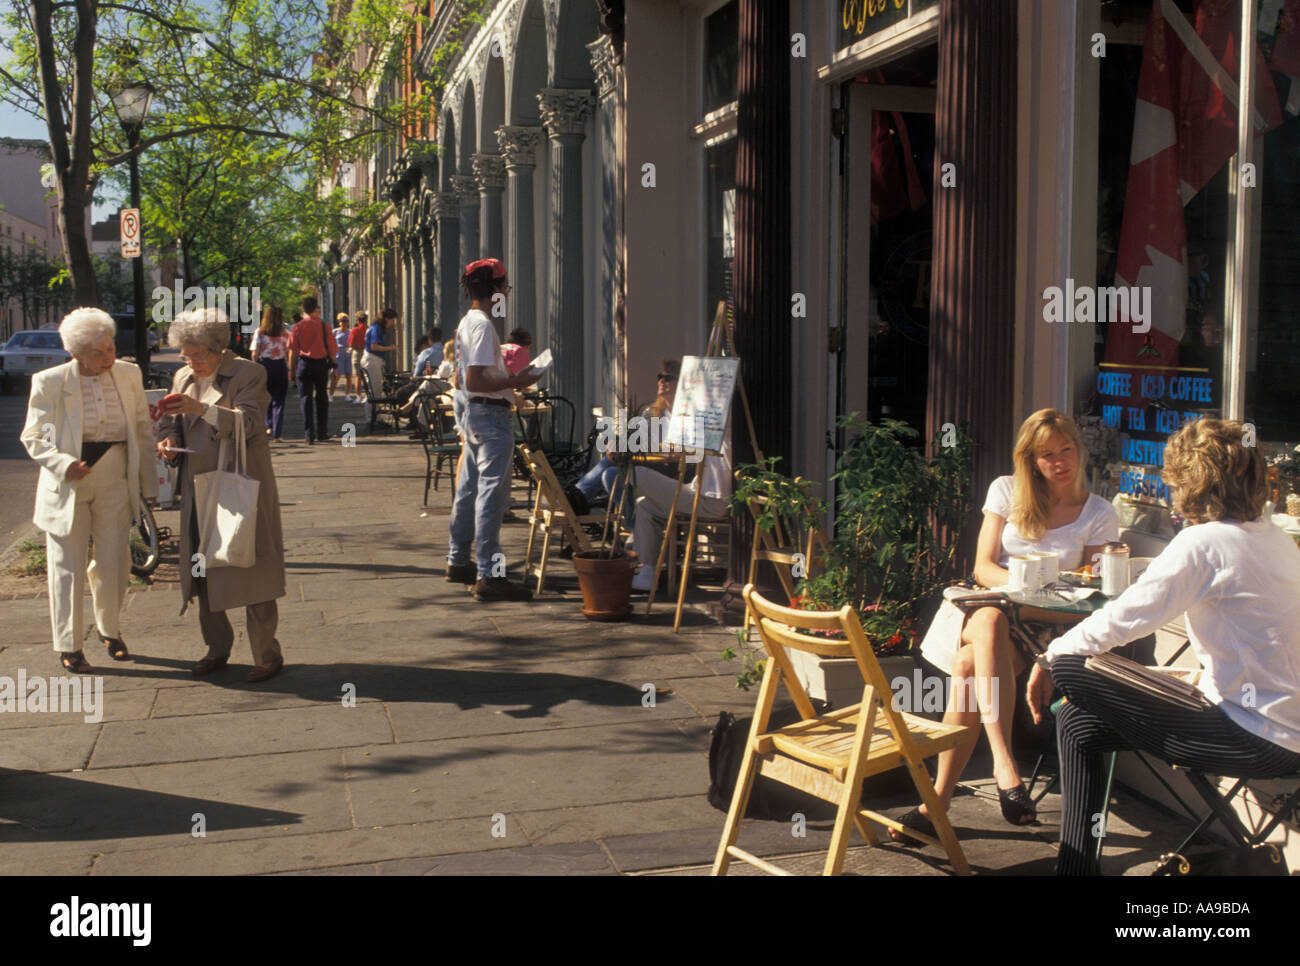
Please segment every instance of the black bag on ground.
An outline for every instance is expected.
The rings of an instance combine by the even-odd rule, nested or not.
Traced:
[[[707,798],[710,804],[725,813],[729,811],[743,759],[745,748],[753,722],[752,716],[737,719],[731,712],[723,711],[711,732],[712,737],[709,753],[710,785]],[[745,813],[746,818],[788,822],[797,811],[810,820],[832,818],[835,813],[835,805],[761,775],[755,778]],[[779,728],[802,719],[795,706],[773,709],[769,722],[769,729]]]

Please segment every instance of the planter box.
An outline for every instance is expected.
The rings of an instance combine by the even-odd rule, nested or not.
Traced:
[[[857,703],[861,700],[864,683],[856,662],[851,658],[823,658],[816,655],[791,649],[788,653],[800,682],[811,698],[827,702],[834,708],[841,708]],[[887,680],[902,676],[910,678],[916,663],[910,655],[878,659]]]

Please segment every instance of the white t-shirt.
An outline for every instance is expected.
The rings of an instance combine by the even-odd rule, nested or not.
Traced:
[[[456,361],[460,389],[466,389],[466,370],[473,365],[486,367],[486,374],[504,379],[509,375],[502,365],[499,338],[488,316],[480,310],[471,309],[462,319],[456,331]],[[470,400],[477,397],[500,398],[513,402],[514,391],[508,388],[493,392],[478,392],[468,393]]]
[[[1006,520],[1001,539],[1001,553],[997,562],[1000,567],[1007,568],[1011,556],[1037,552],[1049,552],[1058,555],[1060,570],[1075,570],[1083,565],[1083,548],[1119,540],[1119,514],[1112,505],[1097,495],[1090,493],[1084,506],[1074,522],[1049,530],[1038,540],[1030,540],[1023,536],[1010,521],[1014,483],[1013,476],[1004,476],[996,479],[990,487],[983,510],[992,512]]]
[[[1185,527],[1126,592],[1052,642],[1047,653],[1049,660],[1065,654],[1095,654],[1154,632],[1169,620],[1184,613],[1190,645],[1204,669],[1196,686],[1239,726],[1258,737],[1300,753],[1300,552],[1292,538],[1264,518],[1247,523],[1220,521]]]

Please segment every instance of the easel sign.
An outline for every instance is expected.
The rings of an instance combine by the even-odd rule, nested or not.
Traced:
[[[665,442],[688,451],[719,453],[722,448],[725,430],[739,373],[740,360],[736,358],[684,356]]]

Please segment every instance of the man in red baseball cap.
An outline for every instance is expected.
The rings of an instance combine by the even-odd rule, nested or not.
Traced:
[[[503,369],[499,339],[487,311],[495,299],[509,292],[505,267],[499,260],[490,258],[469,263],[461,281],[463,292],[473,303],[457,328],[455,338],[459,396],[457,404],[458,427],[464,440],[464,454],[450,518],[450,541],[446,580],[474,585],[475,598],[481,601],[530,600],[532,595],[526,587],[507,580],[505,558],[499,543],[500,524],[509,498],[514,435],[512,417],[513,392],[535,383],[538,375],[531,366],[515,376]],[[469,560],[472,544],[477,565]]]

